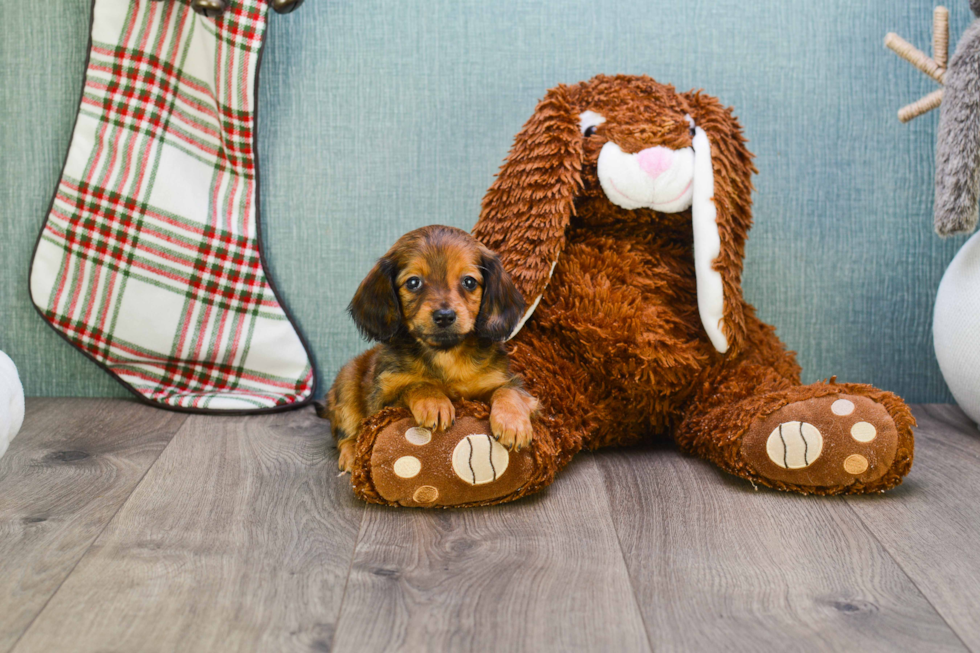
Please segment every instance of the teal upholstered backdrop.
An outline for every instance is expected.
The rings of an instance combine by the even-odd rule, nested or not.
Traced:
[[[260,86],[259,144],[266,251],[285,298],[311,341],[321,371],[321,394],[341,363],[363,346],[343,310],[363,273],[401,232],[436,221],[467,228],[476,220],[480,200],[516,133],[547,87],[604,72],[645,73],[683,88],[702,87],[736,108],[757,158],[755,227],[750,235],[745,274],[746,295],[800,357],[808,381],[836,374],[843,379],[869,381],[919,402],[951,400],[934,359],[930,332],[933,300],[940,276],[962,240],[940,241],[931,229],[933,153],[937,113],[903,126],[894,118],[897,108],[933,89],[933,82],[882,48],[884,33],[894,30],[924,49],[930,42],[932,2],[867,0],[676,0],[543,2],[523,0],[309,0],[295,15],[272,17]],[[48,329],[30,307],[27,291],[28,260],[66,150],[83,73],[90,0],[0,2],[0,347],[17,361],[29,395],[123,395],[118,386]],[[971,18],[965,0],[950,0],[953,43]]]

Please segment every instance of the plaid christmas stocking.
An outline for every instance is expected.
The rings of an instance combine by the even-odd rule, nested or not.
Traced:
[[[159,406],[178,410],[256,412],[294,407],[312,400],[315,378],[306,346],[266,275],[260,244],[254,140],[256,80],[269,0],[229,0],[225,12],[210,19],[193,12],[186,1],[94,0],[89,60],[81,102],[63,174],[37,243],[32,264],[30,291],[41,316],[59,333],[138,396]]]

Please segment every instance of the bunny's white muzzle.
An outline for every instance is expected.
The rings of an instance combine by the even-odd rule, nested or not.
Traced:
[[[657,211],[672,213],[690,208],[693,194],[694,152],[691,147],[675,150],[660,146],[648,148],[634,154],[625,153],[616,143],[609,141],[603,147],[598,158],[597,171],[601,186],[607,197],[615,204],[625,209],[651,208]]]

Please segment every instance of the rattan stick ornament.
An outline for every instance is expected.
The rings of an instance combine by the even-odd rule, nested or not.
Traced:
[[[933,21],[933,54],[931,58],[895,33],[887,33],[884,45],[937,82],[941,87],[944,83],[948,56],[948,9],[938,5],[934,10]],[[898,110],[898,117],[901,122],[905,123],[938,107],[941,103],[944,89],[939,89]]]

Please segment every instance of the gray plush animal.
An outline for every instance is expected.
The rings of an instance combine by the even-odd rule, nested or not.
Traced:
[[[980,21],[974,21],[963,34],[946,70],[937,139],[934,216],[936,232],[944,236],[971,232],[976,228],[980,214],[978,210],[980,195]],[[980,17],[980,0],[971,0],[970,5],[974,15]]]

